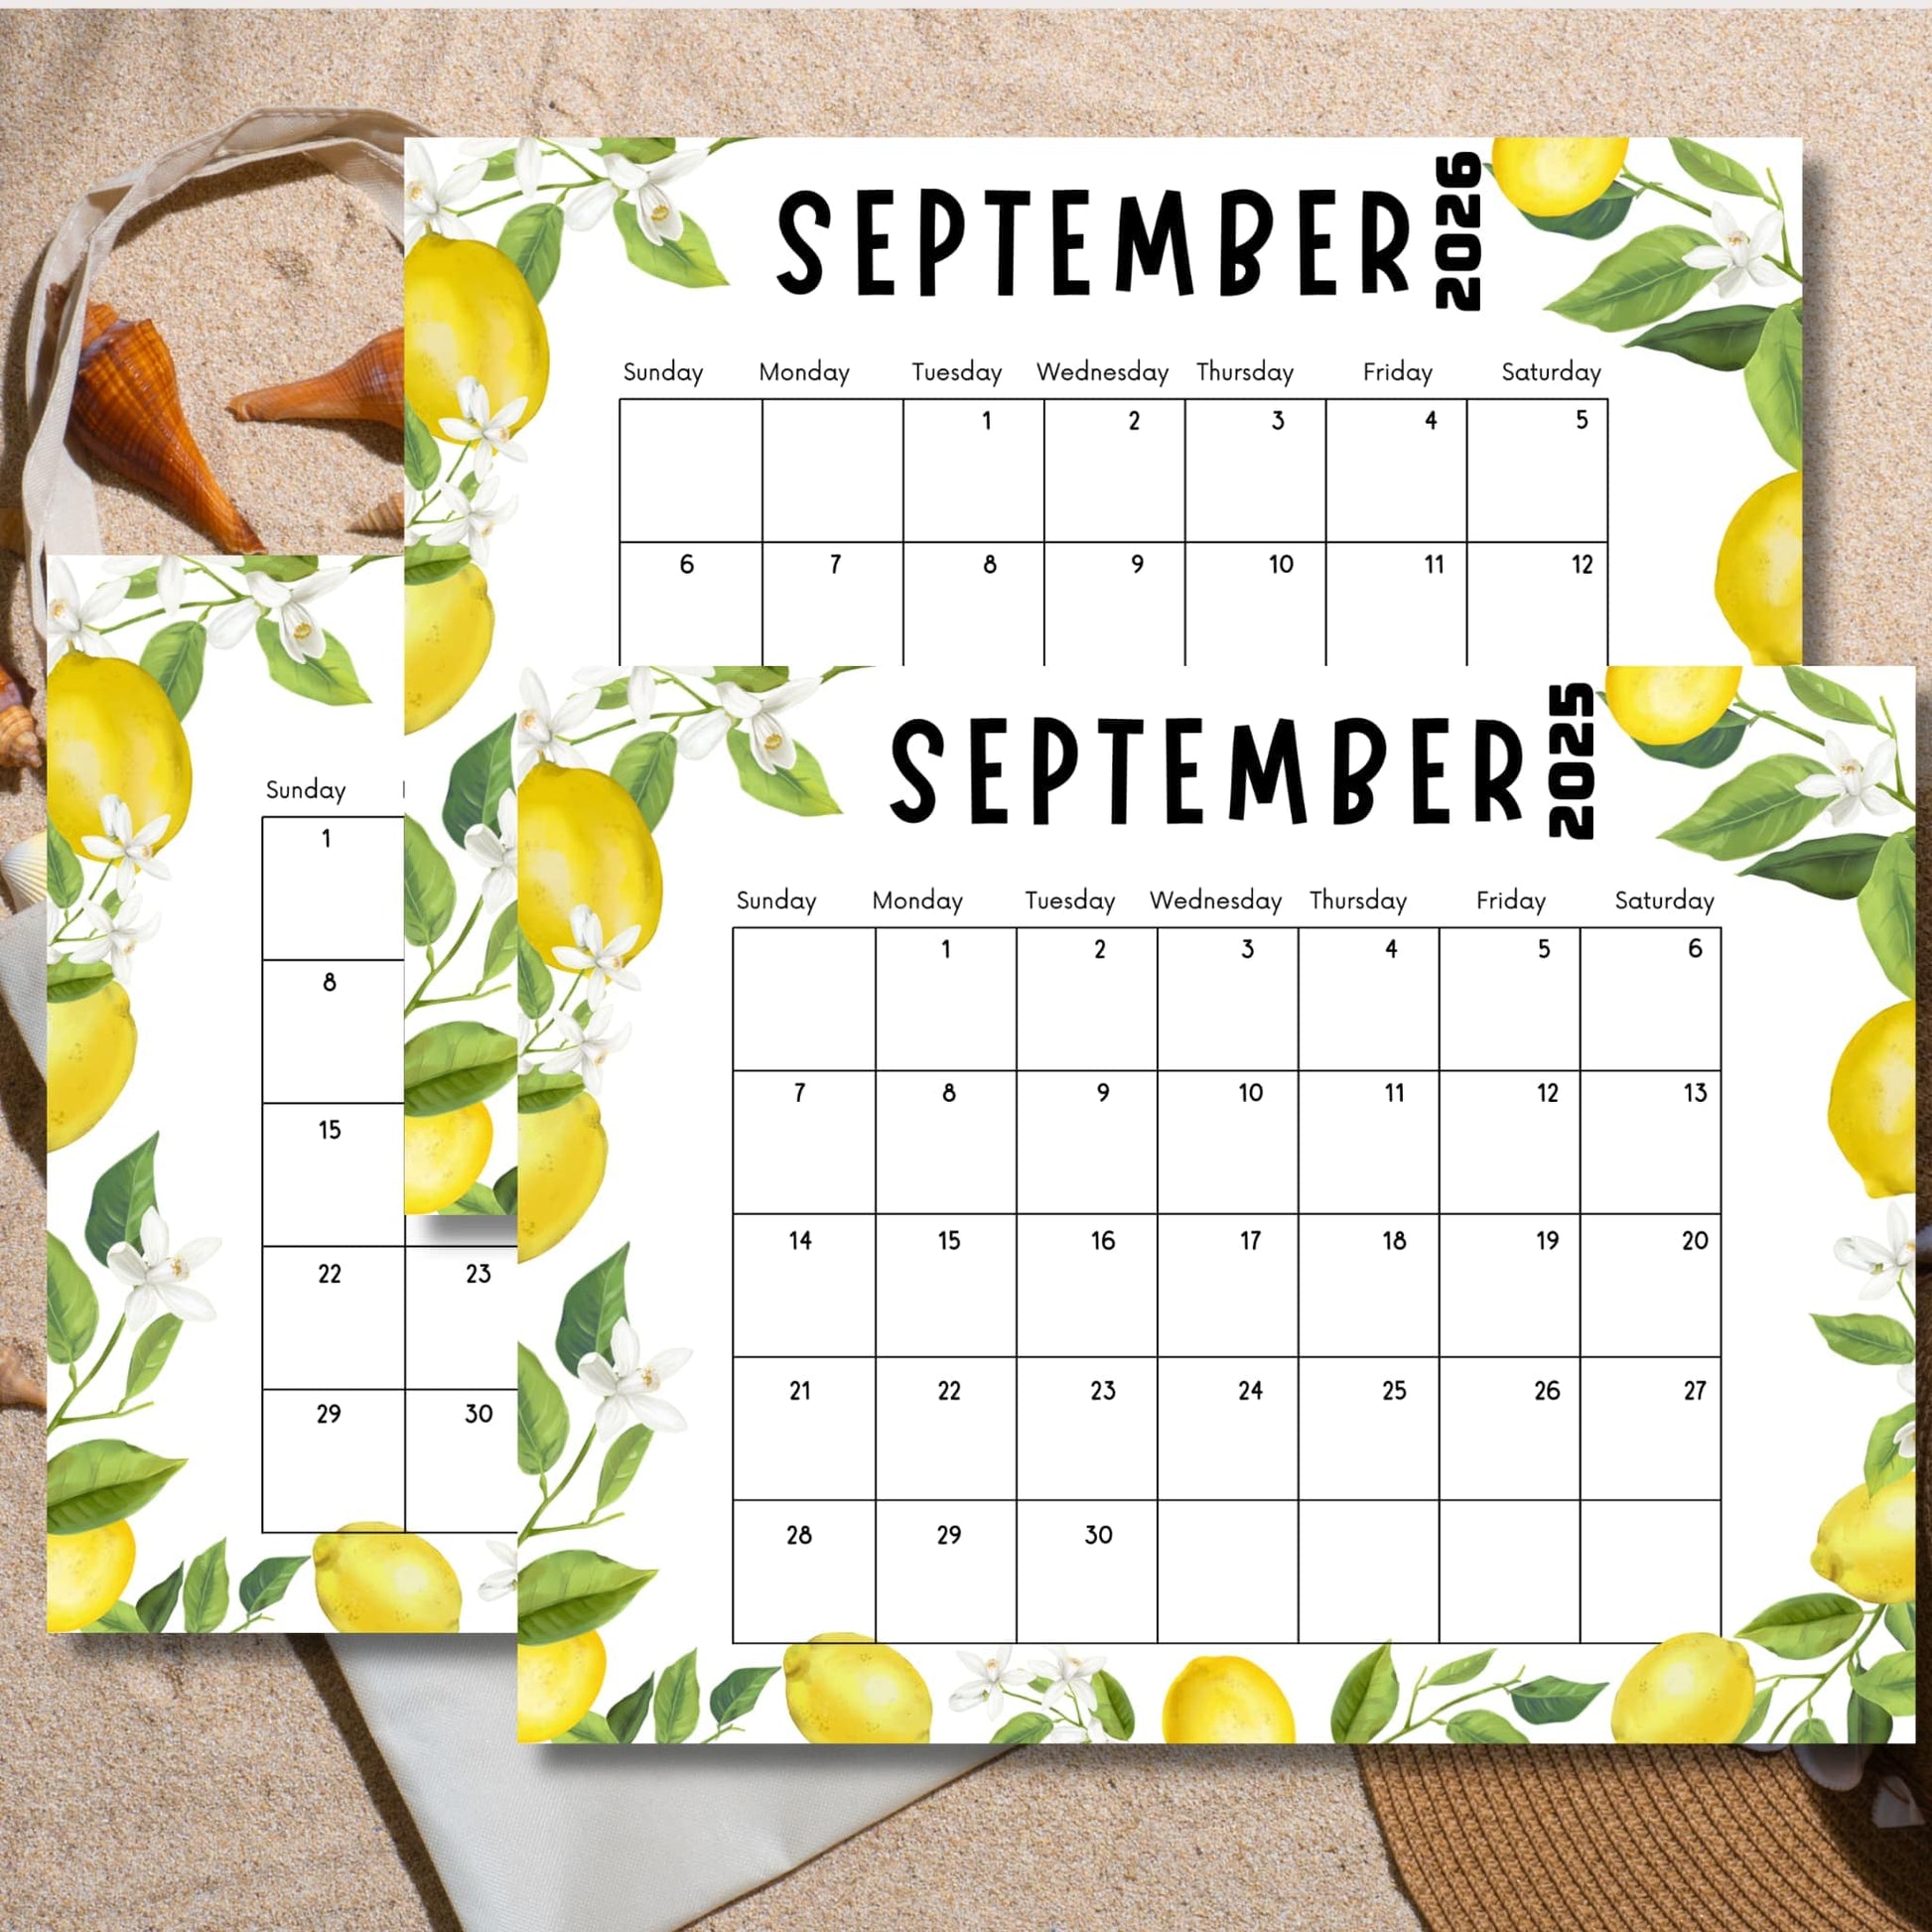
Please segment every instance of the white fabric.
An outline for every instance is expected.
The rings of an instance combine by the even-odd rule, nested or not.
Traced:
[[[528,1746],[513,1739],[513,1639],[357,1636],[331,1641],[467,1932],[578,1932],[593,1924],[621,1932],[666,1932],[770,1879],[999,1753],[962,1747]]]
[[[14,1019],[36,1064],[45,1079],[47,1046],[46,964],[48,937],[48,902],[42,899],[0,923],[0,998]]]

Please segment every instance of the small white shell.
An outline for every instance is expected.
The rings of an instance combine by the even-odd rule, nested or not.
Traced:
[[[46,898],[46,836],[43,831],[17,844],[0,856],[0,875],[4,880],[8,895],[17,910]]]

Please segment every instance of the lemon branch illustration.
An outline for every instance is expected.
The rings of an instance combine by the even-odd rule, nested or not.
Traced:
[[[1095,1730],[1116,1741],[1130,1741],[1136,1728],[1137,1715],[1124,1685],[1106,1669],[1101,1655],[1054,1645],[1050,1657],[1015,1665],[1012,1645],[1002,1645],[983,1653],[957,1652],[958,1659],[973,1675],[950,1695],[949,1707],[957,1713],[981,1709],[997,1717],[1008,1700],[1031,1707],[1000,1725],[989,1740],[996,1743],[1031,1744],[1045,1741],[1061,1728],[1083,1743],[1095,1743]],[[1222,1664],[1239,1665],[1243,1660],[1223,1659]],[[1286,1741],[1293,1740],[1292,1720]]]
[[[1401,1702],[1401,1680],[1393,1643],[1384,1643],[1360,1659],[1345,1676],[1330,1711],[1330,1735],[1336,1743],[1390,1742],[1438,1728],[1446,1741],[1460,1743],[1525,1743],[1529,1735],[1499,1710],[1475,1708],[1478,1700],[1500,1693],[1507,1699],[1517,1721],[1537,1726],[1566,1724],[1581,1716],[1608,1686],[1546,1675],[1526,1680],[1523,1669],[1435,1703],[1425,1712],[1419,1709],[1424,1691],[1461,1687],[1485,1673],[1496,1654],[1492,1647],[1423,1670],[1415,1679],[1405,1711]]]

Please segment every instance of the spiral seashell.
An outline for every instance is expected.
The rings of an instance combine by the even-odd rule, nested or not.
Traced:
[[[362,512],[350,522],[349,529],[361,534],[399,538],[404,532],[404,493],[397,490]]]
[[[0,671],[0,766],[40,768],[42,761],[41,743],[32,713],[20,688],[11,676]]]
[[[227,405],[232,415],[243,421],[317,420],[330,421],[354,420],[380,422],[400,431],[403,421],[403,330],[395,329],[370,341],[340,364],[321,374],[247,392],[233,397]]]
[[[4,878],[7,893],[16,910],[20,910],[47,897],[46,834],[42,831],[15,845],[0,856],[0,878]]]

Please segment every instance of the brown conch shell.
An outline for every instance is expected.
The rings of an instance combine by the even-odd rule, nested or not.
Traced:
[[[33,716],[18,685],[10,675],[0,671],[0,766],[40,768],[42,761],[41,744]]]
[[[89,456],[158,496],[227,553],[261,553],[264,543],[219,484],[187,424],[181,402],[173,357],[157,328],[150,320],[123,320],[106,304],[89,301],[68,433]]]
[[[371,506],[350,522],[350,529],[361,534],[399,538],[404,532],[404,497],[402,491],[396,491]]]
[[[372,340],[336,367],[321,374],[247,392],[231,399],[227,407],[237,419],[245,421],[317,420],[331,421],[351,420],[381,422],[400,431],[403,421],[403,331],[397,328]]]

